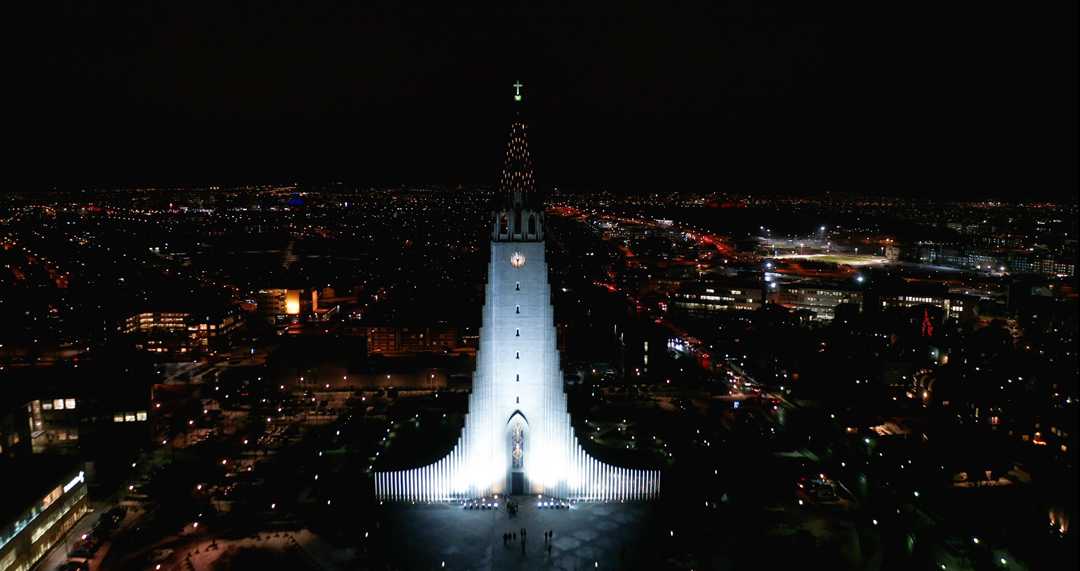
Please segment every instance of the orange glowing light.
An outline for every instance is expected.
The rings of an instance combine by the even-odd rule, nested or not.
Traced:
[[[286,294],[286,314],[291,315],[298,315],[300,312],[300,290],[288,290]]]

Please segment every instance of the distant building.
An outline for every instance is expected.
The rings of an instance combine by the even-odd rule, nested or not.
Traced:
[[[49,398],[31,400],[26,405],[26,414],[30,431],[31,452],[37,454],[62,448],[73,451],[77,448],[79,437],[80,411],[79,406],[81,399],[70,396],[52,398],[50,394]],[[48,392],[56,394],[53,390]]]
[[[121,331],[126,334],[141,333],[149,333],[158,331],[173,332],[186,332],[190,313],[186,312],[143,312],[132,315],[125,319]]]
[[[1009,256],[1002,263],[1008,272],[1015,274],[1027,273],[1058,277],[1071,277],[1075,275],[1076,264],[1065,260],[1033,255],[1014,254]]]
[[[120,332],[133,338],[135,348],[155,353],[185,353],[217,349],[227,345],[230,334],[238,328],[242,322],[242,315],[238,309],[230,308],[222,311],[202,313],[195,313],[184,311],[151,311],[136,313],[124,319],[119,328]]]
[[[691,315],[704,316],[718,312],[733,311],[754,311],[762,306],[763,289],[760,285],[743,282],[695,282],[685,282],[670,298],[670,306],[673,311],[687,313]]]
[[[0,569],[7,571],[28,571],[55,545],[63,540],[64,536],[89,509],[85,472],[79,463],[67,458],[35,458],[16,462],[0,459],[0,472],[3,476],[4,492],[0,496]]]
[[[919,243],[913,254],[915,255],[912,260],[921,263],[960,268],[963,267],[963,255],[961,251],[953,246],[938,244],[930,242]]]
[[[30,442],[30,432],[28,420],[24,414],[17,414],[16,410],[6,408],[0,410],[0,459],[18,456],[20,450],[29,450]]]
[[[102,450],[108,453],[120,442],[128,442],[134,447],[145,445],[149,438],[150,379],[141,379],[136,375],[104,381],[117,375],[115,369],[87,365],[78,368],[38,367],[9,371],[2,380],[8,387],[0,400],[0,457],[17,458],[42,454],[78,454],[89,459]]]
[[[289,316],[296,316],[300,314],[300,290],[287,290],[285,298],[285,313]]]
[[[1018,274],[1027,273],[1058,277],[1071,277],[1076,275],[1076,262],[1069,260],[1067,256],[1055,256],[1047,251],[1023,251],[970,247],[961,248],[930,243],[919,244],[914,261],[961,269],[990,272]]]
[[[366,330],[367,344],[369,354],[378,353],[384,354],[438,352],[453,350],[458,348],[458,333],[456,328],[445,326],[409,327],[381,326],[367,326]]]
[[[966,321],[975,318],[978,298],[970,295],[950,292],[946,286],[939,284],[907,283],[897,283],[874,289],[866,296],[872,300],[866,305],[866,309],[903,309],[926,305],[932,306],[943,310],[945,317]]]
[[[302,289],[269,288],[260,290],[255,294],[256,310],[260,317],[268,323],[275,324],[295,319],[304,314],[314,313],[318,308],[318,294],[314,289],[309,296],[304,296]]]
[[[266,321],[273,324],[287,315],[286,306],[286,289],[274,288],[260,290],[255,294],[256,308],[259,315]]]
[[[807,310],[813,312],[815,321],[831,321],[835,316],[836,308],[841,304],[851,304],[861,309],[863,302],[863,291],[840,284],[814,283],[794,283],[785,285],[770,293],[769,300],[774,303],[797,310]]]

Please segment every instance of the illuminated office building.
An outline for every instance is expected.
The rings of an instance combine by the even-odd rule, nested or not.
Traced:
[[[148,311],[132,314],[120,323],[119,331],[133,339],[134,348],[154,353],[184,353],[217,349],[227,344],[228,337],[242,324],[242,317],[239,311],[233,307],[221,310],[200,312],[178,311]]]
[[[74,463],[69,460],[45,458],[28,463],[24,461],[17,466],[0,464],[5,489],[0,502],[0,571],[25,571],[32,568],[57,542],[62,541],[65,533],[89,510],[84,472]]]
[[[861,309],[863,302],[863,292],[849,284],[843,284],[816,282],[812,282],[786,284],[770,293],[770,302],[794,309],[811,311],[816,321],[830,321],[835,317],[838,305],[845,304]]]
[[[743,282],[695,282],[685,282],[670,296],[670,308],[676,312],[684,312],[692,316],[707,317],[718,312],[737,311],[754,311],[762,306],[762,289],[759,284]]]

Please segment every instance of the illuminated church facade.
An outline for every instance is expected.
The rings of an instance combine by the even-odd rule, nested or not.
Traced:
[[[584,452],[573,430],[563,386],[545,254],[543,209],[536,196],[524,122],[518,118],[513,122],[499,189],[506,199],[491,218],[491,245],[476,368],[463,431],[449,455],[430,465],[406,470],[375,473],[376,496],[385,500],[438,501],[475,498],[493,495],[543,494],[563,498],[590,500],[627,500],[652,498],[660,492],[660,471],[622,468],[598,461]],[[520,84],[516,84],[515,102],[521,102]]]

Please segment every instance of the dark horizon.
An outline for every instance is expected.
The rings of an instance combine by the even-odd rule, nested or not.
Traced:
[[[525,82],[538,183],[630,192],[684,190],[808,194],[829,191],[889,196],[1075,200],[1077,187],[1076,6],[1042,7],[1016,14],[987,8],[857,12],[821,11],[800,4],[734,2],[722,7],[589,7],[569,12],[504,7],[500,13],[456,5],[431,11],[372,6],[320,11],[285,7],[158,6],[135,9],[88,3],[64,3],[48,9],[31,61],[16,129],[25,156],[11,173],[18,190],[122,186],[222,185],[344,180],[364,184],[472,184],[495,181],[510,115],[511,82]]]

